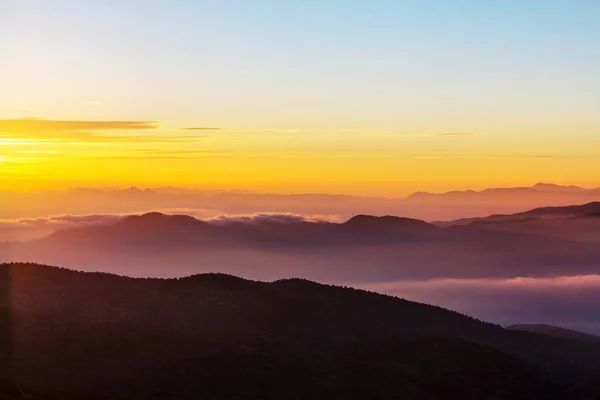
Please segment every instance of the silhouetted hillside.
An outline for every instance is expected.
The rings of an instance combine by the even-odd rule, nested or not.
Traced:
[[[367,240],[379,239],[394,240],[414,238],[421,238],[436,235],[440,230],[435,226],[420,220],[391,216],[387,216],[379,217],[367,215],[357,215],[340,225],[338,230],[347,234],[351,233],[363,237]]]
[[[469,218],[465,218],[452,221],[441,221],[433,223],[437,226],[442,227],[461,225],[468,225],[477,222],[493,222],[519,220],[538,219],[556,219],[583,216],[589,214],[595,214],[600,213],[600,202],[593,202],[580,205],[536,208],[528,211],[512,214],[495,214],[487,217]]]
[[[15,399],[23,392],[35,399],[128,399],[132,398],[209,399],[304,399],[368,399],[584,399],[585,384],[600,376],[600,349],[597,345],[508,330],[451,311],[368,292],[296,279],[262,283],[220,274],[197,275],[179,279],[135,279],[100,273],[85,273],[30,264],[1,265],[2,374],[1,387]]]
[[[387,282],[420,279],[447,278],[499,278],[565,276],[598,274],[600,265],[600,220],[596,218],[566,218],[544,219],[537,218],[492,222],[481,221],[464,226],[439,228],[420,220],[388,216],[382,217],[360,215],[342,223],[286,218],[240,219],[207,222],[189,216],[149,213],[73,228],[65,228],[45,238],[25,243],[0,244],[0,262],[28,261],[91,271],[116,272],[132,276],[176,277],[205,272],[222,272],[259,280],[298,277],[334,283],[359,282]]]
[[[379,217],[368,215],[356,215],[343,224],[354,228],[365,229],[369,228],[411,232],[416,231],[431,231],[436,229],[435,227],[423,221],[409,218],[405,218],[394,216],[388,216]]]
[[[220,225],[213,224],[185,215],[167,215],[154,212],[141,215],[128,216],[115,223],[59,230],[48,237],[33,242],[37,246],[90,245],[97,246],[148,246],[159,245],[163,247],[198,246],[208,247],[223,246],[268,246],[287,244],[341,244],[389,241],[434,238],[439,229],[423,221],[396,217],[357,216],[342,224],[319,222],[232,222]]]

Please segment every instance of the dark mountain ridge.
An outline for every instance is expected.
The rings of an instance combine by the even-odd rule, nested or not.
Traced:
[[[477,222],[494,222],[518,220],[537,219],[556,219],[574,217],[600,213],[600,202],[592,202],[587,204],[579,205],[535,208],[527,211],[513,214],[495,214],[487,217],[469,218],[460,219],[452,221],[441,221],[432,223],[437,226],[442,227],[461,225],[468,225]]]
[[[62,241],[88,241],[100,245],[104,242],[127,244],[158,242],[164,245],[242,245],[246,243],[250,245],[289,244],[326,244],[375,243],[411,240],[432,240],[466,238],[485,239],[487,235],[476,228],[501,227],[530,223],[547,220],[561,220],[571,218],[584,218],[591,219],[600,214],[600,201],[587,204],[561,207],[544,207],[514,214],[500,214],[482,218],[473,218],[442,222],[430,223],[421,220],[387,215],[383,216],[357,215],[342,223],[306,221],[278,222],[265,221],[229,222],[218,225],[198,219],[188,215],[169,215],[156,212],[127,216],[116,223],[59,230],[48,237],[35,241],[40,244],[48,243],[52,245]],[[491,239],[513,238],[526,236],[527,232],[514,231],[510,234],[497,232],[490,236]],[[440,229],[462,227],[468,229]]]
[[[492,222],[480,221],[471,224],[439,228],[424,221],[398,217],[358,215],[342,223],[295,219],[233,219],[229,221],[204,221],[190,216],[149,213],[124,217],[118,221],[59,230],[47,237],[30,242],[0,244],[0,262],[26,261],[67,266],[74,269],[84,268],[89,271],[125,272],[129,275],[171,277],[189,275],[194,273],[218,271],[260,280],[298,276],[328,282],[376,281],[449,277],[507,277],[548,276],[597,274],[600,257],[596,247],[600,242],[600,226],[596,217],[543,219],[531,217],[524,219]]]
[[[370,241],[374,242],[417,239],[434,239],[439,232],[438,228],[423,221],[407,218],[387,216],[382,217],[358,215],[343,223],[315,222],[302,221],[296,222],[271,222],[267,221],[231,222],[220,224],[209,223],[187,215],[171,215],[154,212],[140,215],[127,216],[115,223],[64,229],[57,231],[45,238],[34,241],[36,245],[48,245],[57,246],[63,243],[86,243],[101,246],[106,243],[122,246],[159,244],[163,246],[183,246],[188,245],[205,246],[258,245],[269,246],[289,243],[317,245],[323,243],[343,244]]]
[[[0,265],[2,333],[2,368],[5,385],[14,391],[42,399],[109,398],[240,398],[251,399],[302,398],[343,398],[482,399],[582,399],[594,393],[591,384],[600,374],[600,346],[525,332],[510,331],[448,310],[355,289],[323,285],[300,279],[281,280],[270,283],[251,281],[222,274],[206,274],[177,279],[136,279],[101,273],[87,273],[30,264]]]
[[[431,224],[421,220],[387,215],[383,216],[357,215],[342,223],[319,221],[282,221],[258,220],[219,222],[204,221],[188,215],[174,215],[155,212],[126,216],[115,222],[60,229],[44,238],[30,242],[36,247],[78,246],[83,245],[101,247],[106,245],[119,247],[136,246],[152,247],[158,245],[165,247],[195,246],[224,247],[236,246],[267,247],[295,244],[313,245],[334,244],[379,244],[399,241],[459,239],[478,240],[497,240],[526,238],[532,232],[500,229],[493,233],[481,231],[489,227],[505,228],[507,223],[524,223],[567,218],[586,218],[591,220],[600,213],[600,201],[582,205],[561,207],[543,207],[515,214],[500,214],[482,218],[472,218]],[[440,229],[464,227],[467,229]],[[551,226],[543,228],[551,230]]]

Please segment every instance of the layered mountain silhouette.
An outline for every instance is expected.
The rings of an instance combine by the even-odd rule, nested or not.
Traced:
[[[37,241],[38,244],[58,244],[62,242],[92,242],[99,247],[106,242],[125,244],[160,244],[165,247],[185,245],[208,246],[230,245],[242,246],[247,245],[254,246],[258,245],[269,246],[288,243],[309,244],[337,243],[337,244],[374,242],[433,238],[440,229],[421,220],[388,216],[380,217],[362,215],[356,216],[344,223],[310,222],[271,222],[267,221],[249,222],[232,222],[221,225],[212,224],[186,215],[169,215],[153,212],[145,214],[128,216],[113,224],[91,226],[57,231],[48,237]]]
[[[147,240],[163,240],[163,246],[175,241],[180,244],[231,244],[232,239],[236,244],[265,242],[291,242],[306,243],[347,242],[358,241],[362,243],[414,239],[431,239],[443,237],[449,238],[457,231],[437,229],[450,227],[463,226],[476,230],[483,227],[499,228],[524,226],[529,223],[567,221],[573,224],[580,222],[574,218],[594,220],[600,213],[600,202],[593,202],[584,205],[538,208],[514,214],[500,214],[487,217],[463,219],[431,224],[421,220],[392,216],[357,215],[342,223],[297,221],[285,222],[256,221],[244,222],[232,222],[221,225],[206,222],[187,215],[170,215],[154,212],[138,215],[128,216],[116,223],[60,230],[39,242],[47,242],[69,240],[109,240],[127,243],[133,240],[140,242]]]
[[[112,214],[135,213],[163,209],[192,209],[208,216],[218,214],[248,214],[267,211],[274,212],[290,212],[309,215],[319,214],[328,215],[339,215],[346,219],[358,214],[399,215],[428,221],[456,219],[470,217],[479,217],[497,213],[513,213],[523,210],[547,205],[560,206],[600,201],[600,190],[541,183],[530,187],[496,188],[479,191],[458,191],[443,193],[418,193],[402,198],[364,197],[344,195],[312,194],[261,194],[244,191],[205,191],[169,187],[145,189],[133,187],[124,189],[114,188],[76,188],[66,191],[39,191],[35,193],[22,193],[2,191],[2,203],[0,207],[0,219],[39,217],[66,214]]]
[[[401,299],[348,288],[323,285],[300,279],[281,280],[270,283],[250,281],[223,274],[196,275],[178,279],[136,279],[98,273],[85,273],[31,264],[0,265],[2,334],[0,344],[1,389],[6,398],[61,399],[197,399],[279,399],[283,398],[358,399],[574,399],[597,398],[600,373],[600,348],[599,344],[504,329],[454,312]]]
[[[27,261],[139,276],[176,277],[195,273],[219,271],[256,279],[270,279],[299,276],[333,283],[438,278],[485,278],[598,274],[600,262],[600,219],[596,217],[600,202],[579,206],[552,207],[442,227],[419,220],[390,216],[359,215],[341,223],[274,217],[253,220],[205,221],[186,215],[169,215],[155,212],[128,216],[105,223],[62,229],[44,238],[24,243],[0,243],[0,261]],[[165,268],[170,260],[177,260],[176,266]]]
[[[86,241],[94,241],[98,246],[103,241],[111,241],[120,243],[161,241],[163,245],[177,244],[214,245],[220,244],[269,243],[295,242],[302,243],[350,243],[357,240],[361,243],[418,239],[450,238],[456,235],[457,230],[445,230],[440,228],[464,226],[475,232],[480,228],[485,228],[526,227],[526,224],[550,221],[549,226],[553,223],[567,223],[576,224],[588,218],[592,223],[600,213],[600,202],[593,202],[584,205],[538,208],[514,214],[500,214],[482,218],[472,218],[431,224],[421,220],[392,216],[357,215],[343,223],[296,221],[261,220],[245,222],[231,222],[220,225],[203,221],[188,215],[169,215],[156,212],[127,216],[115,223],[80,227],[60,230],[37,242]]]
[[[440,227],[462,225],[468,225],[477,222],[492,222],[520,220],[543,219],[554,219],[574,217],[579,217],[592,216],[600,213],[600,202],[592,202],[584,205],[578,205],[555,207],[545,207],[537,208],[523,212],[512,214],[497,214],[486,217],[476,218],[468,218],[451,221],[436,222],[435,225]]]
[[[497,188],[491,188],[479,191],[470,190],[462,191],[455,191],[440,193],[418,192],[407,197],[410,199],[422,199],[445,198],[469,198],[473,199],[494,198],[513,196],[524,196],[541,197],[545,194],[550,193],[568,195],[566,196],[588,194],[596,194],[600,193],[600,188],[596,188],[588,189],[572,185],[566,186],[547,183],[539,183],[529,187]]]

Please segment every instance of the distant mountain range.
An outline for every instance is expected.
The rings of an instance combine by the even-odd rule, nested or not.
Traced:
[[[471,218],[467,218],[451,221],[447,221],[435,222],[434,225],[442,227],[460,225],[468,225],[477,222],[492,222],[537,219],[554,219],[574,217],[581,217],[588,216],[592,217],[600,214],[600,202],[593,202],[582,205],[551,207],[544,207],[513,214],[495,214],[487,217]]]
[[[220,271],[257,279],[298,276],[335,282],[359,280],[420,279],[431,277],[469,277],[473,278],[566,275],[599,273],[600,257],[596,247],[600,244],[600,202],[583,205],[535,209],[524,213],[434,224],[408,218],[360,215],[340,223],[271,217],[263,219],[205,221],[186,215],[168,215],[156,212],[122,217],[116,220],[61,229],[44,238],[24,243],[5,243],[0,246],[0,261],[29,261],[111,272],[121,271],[134,276],[177,276],[200,272]],[[166,269],[162,266],[170,259],[178,259],[177,269]]]
[[[92,222],[77,223],[40,239],[28,242],[0,244],[0,262],[28,261],[90,271],[102,271],[138,277],[180,277],[198,273],[221,272],[258,280],[270,280],[295,277],[398,294],[420,301],[446,306],[503,324],[537,319],[545,323],[562,325],[592,333],[600,333],[596,304],[600,282],[600,218],[596,214],[597,202],[585,205],[537,210],[502,218],[443,227],[410,218],[358,215],[343,222],[309,219],[287,214],[268,214],[247,218],[225,218],[202,220],[186,215],[171,215],[159,213],[113,217],[93,216],[75,219]],[[578,292],[583,300],[575,300]]]
[[[149,244],[156,240],[164,246],[172,244],[216,245],[220,244],[233,245],[232,241],[239,245],[246,243],[270,245],[292,243],[330,244],[335,243],[342,244],[356,242],[364,244],[371,242],[377,243],[407,240],[428,240],[449,238],[456,235],[457,230],[439,229],[453,227],[465,227],[480,234],[480,229],[513,226],[520,227],[519,223],[533,223],[562,224],[566,221],[581,226],[588,222],[594,223],[596,218],[600,213],[600,202],[592,202],[585,205],[538,208],[514,214],[499,214],[478,218],[471,218],[430,223],[416,219],[393,216],[356,215],[345,222],[337,223],[320,220],[315,221],[273,218],[240,220],[233,219],[214,222],[202,220],[188,215],[171,215],[155,212],[138,215],[125,216],[117,220],[109,220],[109,223],[95,224],[59,230],[45,238],[34,242],[41,243],[67,241],[94,242],[98,245],[105,241],[109,241],[126,244],[132,241]],[[460,232],[468,232],[464,229]]]
[[[41,191],[33,193],[18,193],[1,190],[0,219],[43,217],[66,214],[122,214],[175,209],[200,216],[212,216],[220,214],[250,214],[258,212],[288,212],[306,215],[334,215],[347,219],[358,214],[381,215],[397,215],[429,221],[452,220],[469,217],[478,217],[499,213],[514,213],[541,206],[561,206],[600,201],[600,188],[590,189],[541,183],[530,187],[496,188],[479,191],[457,191],[437,194],[421,192],[402,198],[367,197],[327,194],[259,194],[246,191],[207,191],[167,187],[163,188],[141,189],[134,187],[123,189],[109,189],[75,188],[68,191]]]
[[[402,240],[432,239],[440,230],[435,226],[419,220],[389,216],[379,217],[363,215],[356,216],[343,223],[294,221],[290,222],[255,221],[249,222],[231,222],[223,224],[216,224],[204,221],[185,215],[167,215],[154,212],[141,215],[128,216],[113,224],[87,226],[78,228],[60,230],[33,243],[57,245],[64,242],[75,243],[94,243],[97,247],[108,242],[123,245],[139,244],[143,245],[180,246],[189,245],[206,247],[225,246],[265,246],[270,247],[291,244],[346,244],[372,242],[378,243]]]
[[[6,399],[150,399],[292,399],[296,398],[347,399],[592,399],[600,397],[600,344],[506,329],[444,309],[359,290],[318,284],[300,279],[282,280],[269,283],[255,282],[221,274],[196,275],[178,279],[135,279],[97,273],[84,273],[31,264],[0,265],[0,334],[0,390]]]
[[[454,191],[442,193],[417,192],[407,197],[407,199],[417,199],[438,198],[442,197],[449,198],[465,197],[476,198],[499,196],[503,197],[508,196],[512,196],[522,194],[536,195],[540,196],[543,194],[552,193],[556,194],[560,193],[565,195],[590,194],[596,194],[600,193],[600,188],[593,188],[589,189],[571,185],[569,186],[564,186],[553,184],[543,183],[539,183],[529,187],[497,188],[491,188],[480,191],[469,190],[463,191]]]

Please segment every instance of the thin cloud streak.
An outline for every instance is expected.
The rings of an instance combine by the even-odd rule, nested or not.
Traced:
[[[183,150],[170,150],[148,149],[146,150],[133,150],[113,155],[109,154],[100,156],[93,156],[79,155],[79,157],[107,160],[128,159],[134,160],[157,159],[190,159],[202,157],[211,157],[228,156],[235,153],[231,152],[202,150],[191,150],[187,151]]]
[[[97,130],[105,131],[106,130],[153,130],[159,127],[158,122],[154,121],[103,121],[81,120],[49,120],[33,118],[24,118],[20,119],[0,119],[0,132],[6,133],[19,134],[30,132],[53,132],[76,133],[87,132]]]
[[[186,128],[181,128],[178,130],[187,131],[214,131],[233,130],[231,129],[220,128],[212,127],[184,127]]]
[[[200,136],[149,135],[122,135],[114,133],[121,131],[132,132],[155,131],[160,128],[160,123],[155,121],[103,121],[81,120],[49,120],[33,118],[23,118],[21,119],[0,119],[0,144],[17,145],[53,145],[57,144],[75,145],[95,143],[158,143],[193,142],[204,137]]]
[[[551,155],[533,155],[517,156],[511,155],[491,156],[453,156],[437,155],[432,156],[416,156],[410,157],[416,159],[509,159],[551,159],[564,158],[563,156]]]
[[[224,225],[232,223],[260,224],[263,223],[280,223],[278,224],[307,222],[310,223],[318,223],[341,222],[343,218],[333,215],[304,215],[292,213],[278,213],[264,212],[245,215],[233,215],[223,214],[204,219],[204,221],[217,225]]]
[[[312,133],[335,132],[356,132],[360,130],[356,129],[348,129],[344,128],[330,129],[325,128],[321,129],[307,129],[285,128],[233,128],[211,127],[186,127],[182,128],[179,128],[179,130],[184,131],[226,131],[249,132],[268,132],[291,133]]]
[[[381,139],[392,139],[399,138],[397,139],[410,138],[441,138],[448,137],[446,138],[461,137],[472,137],[479,136],[478,134],[469,132],[449,132],[447,133],[436,133],[414,134],[373,134],[361,135],[362,138]]]

